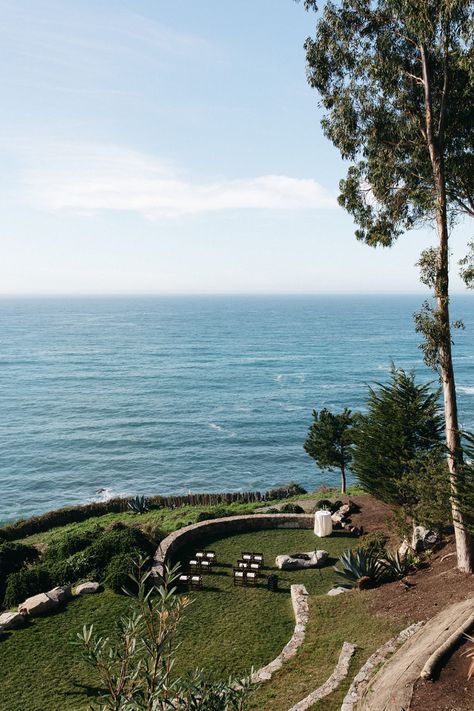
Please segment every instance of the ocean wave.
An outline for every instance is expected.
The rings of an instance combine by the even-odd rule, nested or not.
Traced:
[[[236,436],[236,433],[233,431],[229,431],[224,427],[221,425],[211,422],[210,424],[209,422],[209,427],[215,431],[226,435],[227,437],[232,438]]]
[[[459,386],[458,384],[457,389],[461,392],[470,395],[474,395],[474,386]]]
[[[131,496],[130,492],[119,491],[112,488],[105,487],[97,489],[94,495],[88,498],[88,503],[100,502],[104,502],[116,498],[126,498]]]

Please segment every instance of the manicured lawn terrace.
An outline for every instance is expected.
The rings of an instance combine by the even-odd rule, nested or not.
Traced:
[[[331,587],[335,575],[331,565],[321,571],[279,572],[280,592],[274,593],[267,590],[265,577],[257,588],[233,587],[232,567],[243,550],[257,550],[265,555],[265,565],[273,567],[276,554],[324,547],[335,557],[355,540],[341,536],[335,536],[319,541],[310,530],[270,530],[224,538],[211,543],[220,563],[213,574],[206,576],[204,589],[191,593],[194,601],[187,611],[181,630],[181,640],[176,669],[180,674],[201,667],[221,677],[231,673],[243,674],[253,666],[257,668],[274,658],[290,638],[294,624],[289,592],[290,584],[302,581],[313,594],[324,593]],[[101,633],[110,633],[115,618],[125,613],[130,603],[128,598],[106,591],[97,595],[74,600],[53,616],[33,619],[26,628],[9,633],[0,644],[0,664],[4,671],[0,704],[1,711],[55,711],[86,709],[89,694],[98,682],[81,658],[80,648],[72,644],[76,634],[87,623],[94,623]],[[268,567],[264,574],[274,572]]]
[[[273,676],[271,682],[261,686],[252,698],[252,711],[284,711],[326,680],[333,670],[344,640],[360,645],[352,665],[353,673],[375,649],[410,621],[400,619],[395,624],[372,614],[369,606],[370,592],[355,592],[329,599],[325,594],[337,578],[331,565],[344,548],[357,545],[357,539],[335,534],[329,538],[318,540],[311,530],[269,530],[206,541],[206,547],[216,550],[219,563],[214,573],[204,578],[204,589],[190,593],[194,601],[187,610],[182,625],[176,671],[182,674],[198,666],[215,675],[242,674],[266,664],[279,653],[292,634],[294,623],[289,591],[291,583],[304,583],[310,593],[310,620],[305,641],[298,654]],[[82,659],[80,649],[72,643],[84,624],[93,623],[100,634],[111,634],[115,620],[129,609],[130,599],[107,590],[99,594],[74,600],[53,615],[34,619],[24,628],[5,635],[0,642],[0,662],[2,673],[0,711],[84,711],[93,699],[98,681]],[[165,530],[173,530],[194,520],[200,508],[186,507],[181,509],[151,511],[138,519],[131,514],[112,514],[45,532],[29,539],[39,544],[46,544],[70,531],[108,524],[116,520],[132,523],[157,523]],[[272,572],[276,555],[311,550],[318,547],[328,549],[331,558],[327,566],[321,570],[278,572],[280,592],[273,593],[266,589],[266,576]],[[244,549],[264,553],[266,568],[259,587],[240,588],[233,585],[232,568]],[[338,711],[349,679],[342,688],[315,707],[331,711]],[[246,513],[249,506],[234,505],[235,512]],[[182,559],[186,561],[193,550],[181,552]]]

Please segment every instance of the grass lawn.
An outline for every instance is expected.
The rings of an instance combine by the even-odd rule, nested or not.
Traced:
[[[335,577],[332,565],[321,571],[279,572],[281,593],[270,593],[263,584],[256,588],[233,587],[232,566],[243,550],[257,550],[265,555],[266,566],[273,565],[275,556],[280,553],[315,549],[316,540],[311,530],[269,530],[230,537],[211,542],[220,563],[214,574],[205,577],[205,589],[191,593],[195,601],[187,610],[180,633],[181,643],[176,666],[177,672],[184,673],[198,666],[219,676],[226,676],[231,673],[244,674],[252,666],[256,668],[276,657],[291,636],[294,624],[289,592],[291,583],[303,582],[313,595],[327,592]],[[9,633],[0,644],[0,665],[9,672],[3,674],[0,707],[1,711],[77,711],[85,709],[97,684],[97,680],[81,658],[80,648],[71,643],[84,623],[94,623],[100,633],[110,633],[114,619],[125,613],[131,603],[128,598],[106,591],[95,596],[83,597],[70,602],[55,615],[33,619],[25,628]],[[317,542],[318,546],[327,549],[334,557],[356,540],[337,535]]]

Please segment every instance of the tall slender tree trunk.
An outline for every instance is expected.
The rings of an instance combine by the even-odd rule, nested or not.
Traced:
[[[420,48],[425,98],[426,137],[433,173],[436,202],[436,218],[438,241],[438,251],[436,268],[435,291],[439,329],[439,337],[438,350],[444,401],[446,442],[448,453],[448,464],[450,475],[452,516],[455,534],[458,570],[469,573],[473,572],[473,551],[472,538],[465,524],[465,517],[459,507],[458,496],[458,479],[462,472],[463,458],[460,437],[458,418],[454,371],[452,358],[450,317],[449,312],[449,266],[447,210],[443,147],[444,117],[440,115],[438,133],[434,129],[429,66],[425,49],[422,45]]]
[[[346,493],[346,479],[345,466],[344,462],[342,462],[341,467],[341,493],[344,494]]]

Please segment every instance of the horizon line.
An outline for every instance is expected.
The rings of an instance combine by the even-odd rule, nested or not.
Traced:
[[[303,292],[293,291],[271,291],[267,292],[241,291],[230,292],[223,291],[209,292],[205,291],[133,292],[43,292],[0,292],[0,299],[17,298],[139,298],[174,297],[257,297],[288,296],[298,297],[319,296],[422,296],[435,298],[431,293],[424,291],[384,291],[307,291]],[[469,290],[451,292],[451,296],[469,295]]]

